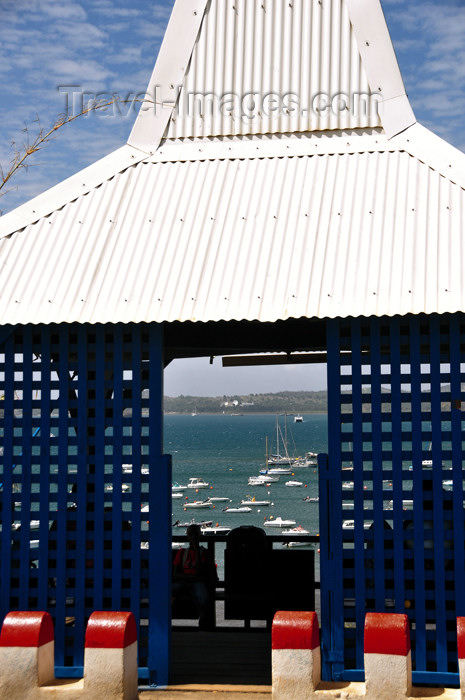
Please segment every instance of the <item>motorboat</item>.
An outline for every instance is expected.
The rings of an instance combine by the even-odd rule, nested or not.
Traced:
[[[223,509],[223,512],[228,513],[247,513],[252,511],[252,508],[247,506],[239,506],[237,507],[227,507]]]
[[[302,547],[312,547],[313,543],[312,542],[304,541],[290,541],[283,543],[284,548],[285,547],[291,548]]]
[[[188,483],[187,488],[194,489],[207,488],[209,487],[209,483],[204,481],[202,478],[196,477],[190,477]]]
[[[260,475],[270,476],[274,476],[289,475],[293,472],[290,466],[288,467],[273,467],[260,470]]]
[[[344,520],[342,525],[342,529],[347,530],[354,530],[355,528],[355,521],[351,519],[349,520]],[[369,529],[371,526],[371,522],[364,521],[363,525],[364,529]]]
[[[180,492],[186,489],[187,487],[187,485],[181,485],[176,482],[172,484],[172,493],[179,492]]]
[[[290,487],[301,487],[303,486],[303,482],[302,482],[295,480],[290,480],[285,483],[285,486]]]
[[[268,483],[265,478],[255,477],[249,477],[248,480],[248,485],[255,486],[264,486]]]
[[[310,531],[306,529],[301,526],[297,526],[295,527],[283,530],[282,533],[284,535],[309,535]]]
[[[197,522],[193,517],[190,522],[179,522],[181,521],[177,520],[174,522],[172,527],[181,528],[186,528],[190,526],[191,525],[197,525],[201,528],[203,527],[207,527],[211,526],[213,522],[212,520],[208,521],[203,521]]]
[[[268,500],[259,500],[254,497],[249,497],[241,501],[241,505],[246,506],[268,506],[272,503]]]
[[[216,526],[206,526],[201,528],[202,535],[203,534],[226,534],[230,532],[232,528],[227,526],[221,526],[217,524]]]
[[[230,502],[228,501],[232,500],[227,497],[212,496],[214,497],[209,497],[209,499],[208,500],[213,503],[216,502]]]
[[[314,460],[310,460],[305,457],[305,458],[300,457],[296,457],[294,461],[292,463],[292,469],[307,468],[311,467],[312,466],[316,466],[316,461]]]
[[[315,497],[307,496],[302,500],[305,502],[319,502],[319,497],[317,496]]]
[[[305,453],[305,455],[303,458],[299,456],[294,459],[292,463],[292,468],[306,468],[313,467],[317,466],[317,458],[318,454],[310,451]]]
[[[303,418],[301,414],[299,414],[294,416],[294,423],[301,423],[303,422]]]
[[[181,492],[172,492],[172,499],[180,499],[184,497],[184,494]]]
[[[184,505],[184,509],[191,508],[208,508],[212,507],[212,502],[208,499],[200,501],[186,502]]]
[[[280,475],[273,475],[268,473],[268,470],[264,470],[267,472],[257,476],[253,476],[249,477],[248,481],[249,485],[259,485],[264,484],[275,483],[280,480]]]
[[[280,517],[276,517],[276,518],[268,520],[263,523],[264,527],[274,527],[279,528],[288,527],[292,527],[296,525],[296,521],[288,519],[283,519]]]

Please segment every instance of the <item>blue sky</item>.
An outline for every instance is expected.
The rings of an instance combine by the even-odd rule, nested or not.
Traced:
[[[94,94],[117,94],[122,98],[145,91],[173,4],[172,0],[133,0],[129,3],[122,0],[0,0],[0,162],[5,172],[12,157],[11,142],[15,141],[20,147],[39,129],[37,119],[46,130],[65,109],[67,94],[82,91]],[[465,0],[383,0],[382,4],[408,95],[418,121],[465,152]],[[29,168],[18,173],[0,201],[0,210],[5,213],[124,144],[128,138],[135,116],[134,109],[124,108],[123,113],[103,112],[88,116],[62,128],[43,150],[31,159]],[[226,395],[234,393],[324,388],[324,374],[321,368],[305,367],[221,370],[219,360],[212,365],[206,359],[174,363],[166,372],[166,393]]]

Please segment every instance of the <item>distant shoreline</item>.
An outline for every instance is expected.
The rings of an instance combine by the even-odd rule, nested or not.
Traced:
[[[228,413],[220,411],[207,411],[203,412],[197,411],[197,413],[191,417],[213,415],[221,415],[233,417],[241,417],[257,415],[286,415],[291,418],[295,415],[300,415],[304,416],[309,415],[326,415],[328,411],[312,411],[290,412],[292,413],[281,411],[276,412],[274,411],[255,411],[236,413]],[[191,411],[164,411],[164,415],[192,415]]]
[[[284,391],[276,393],[208,397],[185,395],[181,395],[176,397],[164,396],[163,406],[165,414],[198,414],[251,415],[255,414],[294,415],[319,415],[327,413],[327,391]]]

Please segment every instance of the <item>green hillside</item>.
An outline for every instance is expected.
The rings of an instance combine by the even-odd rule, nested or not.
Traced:
[[[300,413],[327,413],[327,391],[306,391],[298,392],[286,391],[277,393],[241,395],[214,397],[204,397],[185,395],[174,397],[164,396],[164,413],[232,413],[287,413],[291,414]]]

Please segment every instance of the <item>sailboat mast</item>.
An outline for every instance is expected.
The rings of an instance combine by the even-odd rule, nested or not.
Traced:
[[[276,455],[279,455],[279,417],[277,414],[276,419]]]

